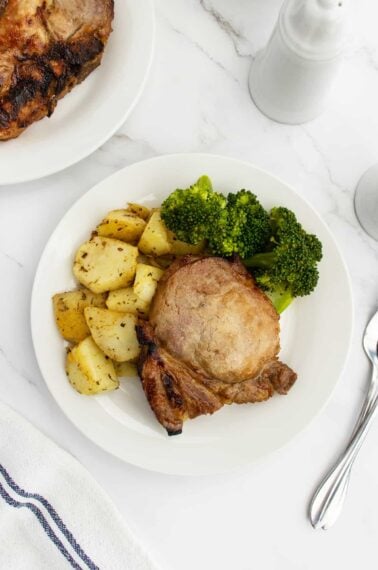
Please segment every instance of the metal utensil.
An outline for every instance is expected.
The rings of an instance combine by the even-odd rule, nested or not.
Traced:
[[[348,487],[352,465],[362,445],[378,406],[378,310],[368,324],[364,333],[363,342],[364,349],[373,366],[372,378],[366,398],[350,442],[344,452],[331,470],[322,481],[316,491],[311,502],[309,515],[312,524],[315,529],[321,528],[325,530],[331,527],[337,519],[342,509]]]

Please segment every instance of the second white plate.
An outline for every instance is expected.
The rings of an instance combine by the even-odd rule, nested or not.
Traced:
[[[153,0],[115,0],[115,17],[113,23],[113,31],[106,47],[101,65],[81,84],[59,102],[51,118],[45,118],[30,126],[21,136],[16,139],[0,143],[0,185],[13,184],[37,179],[60,171],[76,163],[89,155],[110,138],[126,119],[136,103],[142,91],[153,56],[155,19]]]
[[[81,198],[64,217],[50,239],[42,256],[35,279],[32,301],[32,330],[35,349],[40,368],[50,391],[60,407],[76,426],[93,441],[119,458],[148,469],[175,474],[207,474],[227,471],[256,460],[284,445],[310,422],[330,397],[342,370],[350,342],[352,326],[352,300],[348,274],[335,242],[327,227],[310,205],[283,182],[247,163],[210,155],[174,155],[161,157],[135,164],[117,173],[99,184]],[[74,391],[66,379],[64,368],[65,351],[63,342],[55,326],[51,298],[54,293],[70,289],[76,285],[72,276],[72,262],[75,251],[108,210],[123,207],[127,201],[141,202],[153,206],[159,205],[169,193],[178,187],[187,187],[203,174],[209,174],[216,189],[225,193],[243,188],[252,189],[267,208],[277,205],[283,205],[293,210],[306,229],[317,234],[323,243],[324,257],[320,265],[320,281],[315,293],[309,297],[297,300],[282,317],[281,358],[298,373],[298,380],[287,396],[276,396],[265,403],[227,406],[212,416],[204,416],[185,423],[183,435],[168,437],[151,412],[138,379],[124,379],[120,390],[110,394],[93,397],[81,396]]]

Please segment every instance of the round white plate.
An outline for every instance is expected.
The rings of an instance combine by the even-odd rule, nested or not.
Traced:
[[[247,163],[212,155],[188,154],[164,156],[137,163],[118,172],[89,191],[66,214],[51,237],[42,256],[34,283],[31,312],[33,341],[40,368],[51,393],[63,411],[80,430],[105,450],[130,463],[152,470],[174,474],[208,474],[230,470],[258,459],[284,445],[308,424],[328,400],[337,382],[347,355],[352,329],[352,299],[348,273],[332,235],[313,208],[287,185],[271,175]],[[108,395],[89,397],[78,395],[68,383],[64,369],[65,349],[54,322],[51,299],[53,294],[76,287],[71,271],[75,251],[108,210],[123,207],[128,200],[156,207],[175,188],[188,186],[204,173],[211,177],[216,189],[225,193],[243,188],[253,189],[267,209],[275,205],[283,205],[293,210],[306,229],[317,234],[323,243],[324,258],[320,266],[320,281],[315,293],[307,298],[296,300],[283,316],[281,338],[282,350],[281,359],[298,372],[298,380],[287,396],[276,396],[264,403],[226,406],[212,416],[203,416],[185,423],[182,436],[168,437],[151,412],[138,379],[124,379],[120,390]]]
[[[16,139],[0,143],[0,185],[13,184],[37,179],[60,171],[78,162],[89,155],[108,140],[124,122],[136,103],[143,89],[152,60],[155,27],[154,6],[153,0],[115,0],[115,17],[113,23],[113,30],[106,47],[101,65],[81,84],[59,102],[51,118],[46,118],[32,125]]]

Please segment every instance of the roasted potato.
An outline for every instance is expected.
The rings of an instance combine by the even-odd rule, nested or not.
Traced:
[[[92,395],[117,389],[119,386],[119,381],[113,363],[110,358],[106,357],[96,344],[91,337],[88,337],[70,351],[67,356],[66,363],[66,371],[69,381],[75,390],[81,394]]]
[[[168,235],[170,240],[171,246],[171,253],[177,256],[181,256],[189,254],[199,254],[203,252],[205,248],[205,241],[202,241],[197,244],[192,245],[185,242],[181,241],[170,231],[168,231]]]
[[[95,294],[87,289],[80,289],[78,290],[60,293],[53,296],[53,305],[55,318],[59,331],[64,339],[73,343],[77,343],[85,339],[90,334],[84,314],[84,308],[90,306],[101,307],[105,307],[106,294]]]
[[[137,259],[137,263],[140,263],[154,266],[163,269],[167,269],[172,263],[176,258],[174,255],[169,254],[162,256],[157,257],[149,256],[142,254],[140,254]]]
[[[128,361],[133,359],[139,355],[140,349],[135,330],[137,319],[135,315],[92,307],[89,307],[84,310],[86,320],[93,338],[95,342],[104,353],[112,359],[118,362]]]
[[[138,377],[137,365],[135,363],[127,362],[115,362],[114,364],[116,372],[118,377]]]
[[[148,314],[149,304],[137,296],[134,291],[133,287],[129,287],[110,292],[106,302],[107,309],[124,313],[130,313],[137,316],[145,316]]]
[[[137,260],[137,263],[141,263],[158,267],[160,267],[159,263],[161,258],[157,258],[150,255],[146,255],[139,253]],[[165,255],[164,258],[166,257]]]
[[[159,268],[165,270],[171,265],[176,258],[175,256],[169,254],[169,255],[162,256],[155,258],[150,258],[147,262],[147,264],[149,264]],[[138,257],[138,263],[140,262]]]
[[[121,240],[130,243],[134,243],[138,241],[142,234],[146,226],[146,222],[140,217],[130,211],[124,210],[114,210],[109,212],[102,222],[96,228],[98,235]]]
[[[147,255],[153,255],[158,256],[165,255],[171,252],[172,247],[169,238],[168,232],[161,218],[159,210],[157,210],[152,214],[142,235],[138,244],[138,247],[141,252]]]
[[[149,265],[137,263],[134,285],[133,287],[135,295],[143,301],[148,304],[151,302],[156,290],[158,282],[164,273],[162,269]]]
[[[147,207],[139,204],[133,203],[128,203],[128,210],[138,216],[144,220],[148,220],[151,214],[151,210]]]
[[[78,250],[76,254],[73,269],[73,273],[80,283],[87,287],[94,293],[101,293],[128,286],[132,281],[135,274],[138,252],[137,248],[122,241],[104,237],[96,236],[84,243]]]

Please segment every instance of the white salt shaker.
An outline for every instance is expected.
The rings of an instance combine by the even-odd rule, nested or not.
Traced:
[[[258,54],[252,66],[249,81],[251,95],[258,108],[269,117],[282,123],[299,124],[312,120],[322,112],[340,64],[348,35],[346,0],[285,0],[276,27],[266,48]]]

